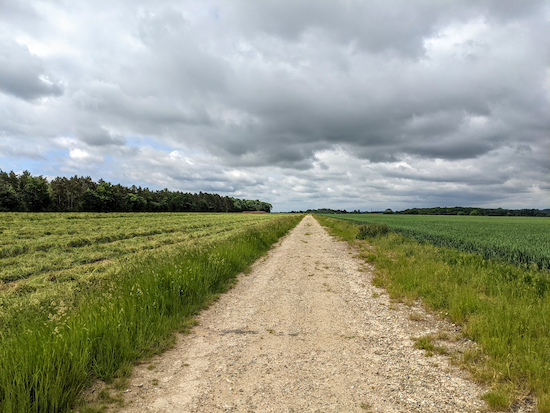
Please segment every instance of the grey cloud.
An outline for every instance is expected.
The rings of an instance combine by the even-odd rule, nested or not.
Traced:
[[[362,49],[377,53],[388,51],[393,51],[412,57],[423,54],[423,38],[433,33],[433,27],[437,21],[437,12],[431,3],[422,1],[413,3],[401,0],[382,3],[374,2],[349,1],[345,3],[327,1],[299,0],[291,3],[257,2],[251,4],[247,2],[241,3],[238,16],[233,16],[242,25],[255,33],[261,32],[298,42],[311,32],[325,33],[324,40],[347,44],[353,44]],[[231,15],[231,11],[222,9],[222,19],[224,11]]]
[[[43,20],[40,15],[40,14],[32,4],[18,0],[3,0],[0,4],[0,19],[6,27],[11,26],[15,29],[20,28],[18,29],[24,28],[32,32],[39,31],[44,29]]]
[[[127,179],[153,184],[158,187],[168,187],[182,191],[209,192],[214,192],[222,194],[233,194],[239,191],[262,187],[265,183],[265,177],[247,170],[234,173],[232,168],[217,165],[209,158],[195,158],[191,160],[186,156],[176,152],[168,153],[148,147],[144,147],[135,153],[129,154],[124,166],[126,173]]]
[[[471,141],[469,142],[453,140],[446,141],[444,140],[439,140],[430,144],[426,142],[409,147],[405,146],[401,151],[412,154],[420,155],[424,157],[454,160],[475,158],[491,151],[495,145],[491,145],[490,143],[481,141]]]
[[[468,0],[464,2],[471,10],[482,10],[483,14],[489,18],[497,18],[506,21],[512,21],[530,17],[535,13],[540,13],[542,7],[544,7],[544,1],[536,0],[527,0],[520,2],[513,0]]]
[[[167,7],[160,10],[149,10],[139,17],[135,36],[148,47],[134,58],[142,60],[140,66],[133,69],[130,75],[124,83],[131,87],[149,94],[175,97],[196,98],[198,94],[222,92],[226,87],[228,67],[223,60],[209,52],[203,40],[196,37],[204,35],[187,23],[182,13],[174,8]]]
[[[186,23],[182,13],[172,8],[166,8],[156,12],[146,11],[142,17],[138,25],[138,34],[140,39],[147,44],[156,46],[170,40],[173,36],[184,32]]]
[[[344,3],[325,0],[298,0],[291,3],[271,2],[237,2],[238,6],[233,2],[231,7],[221,8],[222,20],[227,14],[233,24],[238,24],[244,31],[254,35],[264,33],[295,42],[301,42],[311,31],[325,33],[323,41],[332,41],[357,47],[361,50],[375,53],[396,52],[405,56],[418,58],[424,54],[424,39],[438,33],[436,32],[451,20],[466,20],[483,16],[489,20],[493,18],[505,23],[532,17],[534,13],[539,13],[543,4],[540,0],[529,0],[525,2],[492,0],[436,3],[426,0],[412,2],[405,0],[394,0],[382,2],[365,2],[357,0],[348,1]]]
[[[7,93],[26,100],[30,100],[45,96],[56,96],[63,93],[63,88],[59,80],[54,76],[46,71],[42,62],[37,56],[31,54],[27,47],[21,45],[9,39],[3,38],[0,41],[0,91]]]
[[[438,174],[434,174],[427,171],[412,170],[407,168],[401,170],[385,172],[385,176],[389,178],[396,178],[406,180],[410,182],[419,183],[414,181],[438,183],[456,183],[461,184],[466,182],[473,187],[481,185],[487,185],[504,184],[510,177],[509,173],[504,173],[501,171],[495,171],[491,174],[487,174],[486,171],[479,169],[473,171],[463,170],[458,170],[442,171]],[[418,185],[412,185],[416,188]]]
[[[58,151],[57,138],[70,137],[74,157],[103,160],[102,165],[65,165],[69,168],[89,168],[90,173],[107,173],[162,187],[186,190],[226,189],[226,193],[270,196],[265,200],[290,204],[302,198],[317,203],[330,198],[334,204],[361,201],[407,207],[407,202],[499,202],[520,193],[526,203],[541,197],[536,188],[546,189],[549,174],[550,98],[550,49],[549,8],[545,1],[475,0],[441,2],[393,0],[382,2],[297,0],[292,2],[171,0],[106,2],[46,2],[47,7],[38,8],[30,1],[0,4],[0,36],[8,46],[0,52],[10,56],[9,65],[0,65],[0,105],[6,119],[0,120],[0,136],[3,140],[2,156],[24,160],[27,155],[15,149],[17,142],[42,142],[40,154],[52,164],[48,151]],[[157,150],[130,147],[131,137],[145,137]],[[56,47],[37,56],[14,40],[29,41],[29,49],[43,45]],[[63,28],[58,19],[77,23]],[[95,19],[102,11],[101,31]]]
[[[15,157],[24,157],[36,160],[40,159],[44,159],[42,152],[43,148],[38,147],[34,146],[20,145],[20,142],[13,140],[9,139],[0,140],[0,158]]]
[[[88,129],[81,129],[77,132],[77,136],[84,142],[88,145],[93,146],[118,145],[117,146],[123,145],[127,142],[124,137],[111,134],[106,130],[100,127],[92,127]]]

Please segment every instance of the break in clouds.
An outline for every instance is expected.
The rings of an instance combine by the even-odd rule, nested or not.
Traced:
[[[550,8],[546,1],[487,0],[446,2],[395,0],[382,2],[353,0],[339,1],[300,0],[289,2],[235,0],[231,1],[52,1],[5,0],[0,3],[0,169],[49,176],[89,175],[116,183],[195,192],[201,191],[272,202],[275,211],[324,207],[370,210],[375,209],[457,205],[517,208],[550,208]]]

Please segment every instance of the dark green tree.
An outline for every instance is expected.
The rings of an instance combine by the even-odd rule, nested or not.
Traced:
[[[20,188],[22,185],[21,197],[22,203],[26,211],[35,212],[46,211],[50,203],[49,187],[46,179],[41,176],[33,177],[29,174],[22,177],[22,182],[20,182]]]

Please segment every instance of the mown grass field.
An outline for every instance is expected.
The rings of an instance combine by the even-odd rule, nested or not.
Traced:
[[[256,225],[276,219],[278,215],[270,214],[150,213],[0,213],[0,331],[9,318],[10,309],[16,306],[33,307],[37,311],[41,311],[53,301],[70,304],[80,292],[94,287],[103,279],[108,278],[120,270],[121,263],[161,251],[176,251],[191,245],[207,244],[225,239]]]
[[[484,397],[491,407],[502,411],[535,399],[538,413],[550,413],[550,272],[535,265],[517,265],[500,259],[489,259],[477,253],[464,251],[457,248],[439,247],[427,242],[419,242],[414,239],[392,231],[385,233],[378,227],[360,232],[383,235],[366,237],[366,241],[357,240],[362,225],[369,219],[395,228],[400,225],[416,228],[437,228],[448,236],[455,234],[462,240],[480,239],[485,247],[491,248],[491,233],[497,246],[505,242],[508,237],[515,246],[523,237],[523,248],[528,251],[541,251],[537,248],[547,240],[549,222],[547,218],[505,218],[501,219],[468,217],[389,216],[367,215],[354,217],[338,215],[337,219],[317,215],[318,220],[335,234],[354,243],[360,248],[362,257],[375,265],[375,283],[385,288],[393,299],[411,303],[419,299],[431,310],[462,326],[464,336],[479,343],[479,350],[454,355],[456,361],[472,372],[474,379],[487,384],[490,389]],[[467,233],[461,235],[461,228]],[[530,239],[530,231],[535,235]]]
[[[301,215],[249,214],[176,214],[2,214],[2,261],[10,268],[2,273],[6,279],[0,299],[0,412],[64,412],[74,407],[82,390],[96,379],[123,381],[134,361],[169,347],[175,330],[182,329],[191,322],[193,315],[233,284],[235,277],[269,249],[273,243],[299,222]],[[18,261],[25,270],[18,270]]]
[[[473,216],[413,215],[379,214],[342,214],[338,215],[327,215],[334,218],[350,220],[361,223],[373,222],[387,225],[397,232],[421,242],[426,241],[438,246],[457,248],[464,251],[478,253],[487,258],[504,260],[517,265],[532,265],[542,269],[550,269],[550,219],[533,217],[495,217]]]
[[[171,213],[120,213],[106,214],[84,213],[1,213],[0,218],[0,282],[7,283],[25,279],[28,286],[36,286],[48,281],[70,281],[95,272],[105,264],[109,264],[112,260],[126,255],[193,242],[218,239],[228,236],[233,232],[261,222],[275,219],[276,215],[264,214],[253,215],[245,214]]]

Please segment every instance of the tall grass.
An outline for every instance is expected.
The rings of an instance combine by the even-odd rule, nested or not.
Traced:
[[[488,384],[492,388],[484,398],[495,408],[509,407],[520,398],[530,395],[536,395],[538,399],[538,412],[550,413],[550,293],[547,288],[550,277],[550,273],[532,268],[523,268],[499,261],[487,260],[479,255],[418,242],[395,233],[390,233],[386,236],[368,238],[368,242],[374,246],[374,251],[359,243],[364,258],[375,265],[375,283],[386,288],[391,296],[407,302],[420,299],[430,308],[462,326],[465,336],[479,343],[482,353],[466,353],[461,361],[473,372],[475,378]],[[345,221],[317,216],[321,223],[332,228],[333,232],[349,240],[354,240],[353,231],[357,234],[358,225]]]
[[[0,336],[0,412],[66,412],[75,402],[82,391],[96,379],[109,380],[126,374],[135,360],[162,350],[170,345],[174,330],[182,328],[196,312],[207,305],[220,293],[226,290],[235,282],[236,276],[263,254],[283,235],[300,221],[303,216],[295,215],[280,218],[257,226],[228,239],[185,249],[175,255],[166,253],[126,263],[121,272],[103,285],[97,292],[86,295],[74,311],[68,311],[63,303],[52,303],[51,312],[47,317],[29,314],[23,308],[18,316],[18,323]]]

